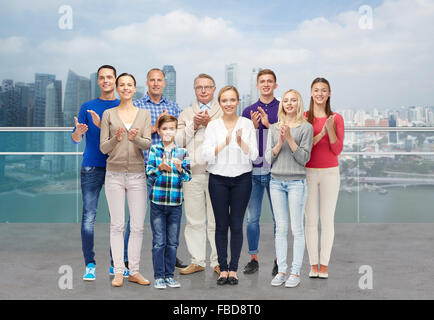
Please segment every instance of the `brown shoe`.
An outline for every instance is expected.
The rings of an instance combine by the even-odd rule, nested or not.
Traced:
[[[221,266],[217,265],[214,267],[214,271],[219,275],[220,275],[220,267]]]
[[[130,282],[136,283],[142,285],[146,285],[144,286],[150,285],[150,281],[145,278],[139,273],[138,273],[134,275],[129,275],[128,280]]]
[[[206,269],[203,267],[195,264],[191,264],[185,268],[181,269],[180,269],[179,273],[183,275],[191,274],[197,272],[203,271]]]
[[[115,287],[119,287],[123,286],[123,273],[116,273],[113,280],[112,281],[112,286]]]

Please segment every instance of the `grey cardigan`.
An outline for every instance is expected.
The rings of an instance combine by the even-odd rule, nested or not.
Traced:
[[[139,109],[133,122],[130,128],[138,128],[139,131],[133,141],[128,140],[128,131],[119,117],[117,113],[117,107],[105,110],[101,122],[100,149],[103,154],[109,154],[107,161],[107,170],[118,172],[143,172],[145,171],[143,150],[149,149],[151,144],[151,118],[149,110],[145,109]],[[125,132],[120,143],[116,138],[116,130],[120,127],[125,127]]]
[[[278,142],[280,131],[277,127],[277,124],[273,124],[268,131],[267,144],[265,155],[266,161],[272,165],[271,172],[272,177],[279,180],[298,180],[305,179],[306,175],[306,171],[305,164],[309,161],[313,142],[313,128],[311,124],[306,122],[297,127],[289,129],[298,147],[293,153],[286,140],[278,155],[275,157],[272,150]]]

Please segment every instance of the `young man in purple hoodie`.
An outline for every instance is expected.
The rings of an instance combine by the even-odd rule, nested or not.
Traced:
[[[257,76],[257,87],[261,96],[258,101],[244,110],[242,116],[252,120],[257,131],[257,136],[259,156],[253,164],[252,185],[252,190],[250,199],[247,210],[247,235],[249,250],[249,254],[251,255],[251,259],[244,268],[244,274],[250,274],[255,273],[259,269],[258,256],[258,246],[260,234],[260,225],[259,225],[261,213],[263,195],[265,189],[267,191],[274,224],[274,232],[275,226],[274,215],[270,195],[270,164],[266,163],[265,158],[266,143],[268,130],[271,125],[278,121],[278,114],[279,102],[274,96],[274,91],[277,87],[275,72],[269,69],[264,69],[259,72]],[[277,274],[277,264],[275,259],[272,274]]]

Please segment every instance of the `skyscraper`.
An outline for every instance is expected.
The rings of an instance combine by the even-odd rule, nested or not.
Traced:
[[[32,126],[39,127],[45,127],[45,119],[46,97],[46,89],[49,84],[55,81],[56,76],[51,74],[47,74],[35,73],[35,102],[33,110],[33,117]]]
[[[19,92],[20,99],[19,104],[19,108],[18,112],[19,116],[17,126],[22,127],[32,126],[32,122],[34,102],[35,96],[34,84],[24,83],[20,82],[15,84],[15,87]]]
[[[396,116],[392,114],[391,114],[388,120],[388,126],[391,127],[396,127],[397,125]],[[390,132],[389,133],[389,142],[392,143],[397,143],[398,139],[397,132],[392,131]]]
[[[250,81],[250,101],[249,105],[250,105],[256,102],[259,98],[259,91],[257,88],[257,77],[258,73],[263,69],[261,68],[253,68],[252,71]]]
[[[91,94],[91,83],[90,79],[80,76],[73,72],[74,71],[69,70],[66,84],[64,100],[64,126],[74,126],[74,116],[77,116],[81,106],[86,101],[90,100]]]
[[[97,77],[97,72],[90,74],[91,88],[91,95],[90,99],[92,100],[100,97],[101,95],[101,90],[98,84]]]
[[[170,100],[174,102],[176,102],[176,72],[173,65],[164,65],[162,69],[165,75],[166,85],[166,86],[163,92],[163,95]]]
[[[60,80],[56,80],[49,84],[46,89],[45,127],[58,127],[63,126],[63,114],[61,109],[62,101],[62,84]],[[63,151],[64,140],[64,136],[56,132],[44,132],[44,151],[56,151],[60,152]],[[58,156],[48,155],[41,158],[41,168],[52,173],[59,173],[63,171],[64,165],[64,157]]]
[[[1,126],[18,126],[18,121],[21,115],[19,114],[20,100],[19,90],[17,90],[14,86],[13,80],[7,79],[2,81],[1,85],[0,96],[0,105],[1,109],[0,116],[1,116],[0,123]]]
[[[46,88],[46,96],[45,119],[45,126],[50,127],[63,127],[63,113],[61,108],[62,104],[62,84],[61,80],[56,80],[49,84]]]
[[[239,89],[237,88],[238,82],[238,65],[235,63],[224,66],[226,67],[225,68],[225,85],[237,87],[235,88]]]

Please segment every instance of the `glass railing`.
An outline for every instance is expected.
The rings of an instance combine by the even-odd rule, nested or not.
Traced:
[[[434,193],[434,128],[346,128],[344,150],[340,157],[341,188],[337,205],[335,221],[345,223],[419,223],[434,222],[434,213],[431,200]],[[52,223],[77,223],[81,221],[82,205],[80,183],[80,171],[84,142],[76,145],[71,142],[71,128],[0,128],[0,223],[14,223],[18,222],[33,223],[37,222]],[[109,222],[108,208],[103,188],[99,202],[97,222]],[[264,196],[262,222],[272,222],[267,196]],[[149,213],[145,221],[149,222]]]

